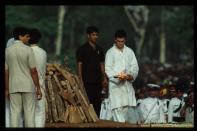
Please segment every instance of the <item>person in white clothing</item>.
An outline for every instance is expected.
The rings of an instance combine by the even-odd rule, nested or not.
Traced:
[[[152,84],[148,84],[149,89],[148,90],[148,97],[143,100],[140,105],[140,110],[142,114],[141,113],[142,119],[142,123],[163,123],[165,122],[163,108],[163,104],[158,98],[158,96],[157,98],[159,92],[158,91],[160,86],[158,85]]]
[[[139,67],[134,53],[132,49],[131,49],[125,45],[126,37],[126,32],[123,30],[117,30],[115,34],[115,44],[107,51],[105,59],[105,70],[107,75],[109,79],[109,96],[108,100],[109,110],[111,110],[111,119],[115,121],[122,122],[127,122],[128,109],[133,107],[136,106],[135,90],[134,89],[132,85],[132,83],[136,78],[138,74]]]
[[[168,123],[175,123],[179,122],[184,121],[181,117],[180,112],[183,107],[185,104],[184,100],[182,99],[182,95],[183,93],[177,91],[176,87],[175,86],[171,86],[173,87],[170,87],[171,99],[169,103],[168,114]]]
[[[13,37],[9,39],[6,44],[6,48],[7,48],[14,44],[15,39]]]
[[[24,127],[35,127],[35,121],[34,117],[35,113],[35,101],[36,97],[39,101],[42,97],[42,94],[40,89],[40,85],[38,80],[38,76],[36,67],[34,55],[32,49],[26,45],[30,39],[29,34],[29,29],[28,29],[24,27],[17,27],[13,30],[13,34],[15,41],[15,43],[11,46],[7,48],[6,47],[5,58],[5,95],[7,100],[9,100],[10,104],[10,109],[9,113],[10,117],[10,123],[9,127],[21,127],[19,126],[20,124],[21,114],[23,114],[22,118],[24,121]]]
[[[10,103],[9,103],[9,100],[6,99],[6,118],[5,118],[6,119],[6,127],[10,127],[10,119],[9,118],[10,118],[10,114],[9,111],[10,111]],[[14,44],[14,38],[13,37],[9,39],[6,44],[6,48],[7,48]],[[21,124],[20,124],[21,125]],[[22,127],[22,126],[21,127]]]
[[[6,118],[6,127],[10,127],[10,103],[8,99],[6,99],[6,107],[5,105],[6,110],[6,114],[4,115],[6,115],[5,120]],[[6,48],[10,47],[11,46],[15,43],[15,41],[14,37],[13,37],[9,39],[6,44]],[[19,123],[19,127],[23,127],[23,123],[22,114],[21,115],[20,122]]]
[[[141,123],[142,119],[143,121],[143,117],[140,109],[140,105],[145,98],[146,98],[145,93],[146,92],[142,89],[141,88],[137,95],[137,105],[135,109],[137,109],[134,111],[136,111],[135,115],[136,113],[135,117],[136,116],[135,120],[131,119],[133,120],[132,122],[129,118],[129,123],[134,123],[138,124]],[[132,116],[131,117],[132,119]]]
[[[39,30],[35,29],[31,29],[30,32],[30,37],[29,44],[30,46],[33,50],[35,57],[36,65],[37,71],[38,69],[39,82],[41,87],[41,91],[43,96],[43,99],[39,101],[38,100],[36,101],[35,116],[35,127],[45,127],[45,104],[46,100],[45,95],[45,78],[46,68],[47,56],[46,51],[41,48],[38,46],[38,42],[39,42],[41,38],[41,34]]]

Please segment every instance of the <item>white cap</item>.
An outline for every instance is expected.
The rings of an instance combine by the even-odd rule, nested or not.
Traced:
[[[192,81],[191,80],[190,85],[194,85],[194,82]]]
[[[148,87],[153,88],[160,88],[160,86],[155,84],[147,84]]]

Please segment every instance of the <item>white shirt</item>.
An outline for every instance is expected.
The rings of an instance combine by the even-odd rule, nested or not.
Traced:
[[[15,42],[14,38],[10,38],[7,42],[6,47],[7,48],[14,44],[14,40]]]
[[[163,108],[164,114],[168,114],[168,108],[170,100],[168,99],[162,99],[161,101],[163,105]]]
[[[39,79],[41,83],[39,84],[42,84],[45,79],[46,67],[47,58],[46,51],[43,50],[43,49],[36,45],[32,45],[31,47],[33,50],[35,57],[36,65],[36,69],[37,67]]]
[[[193,125],[194,121],[194,109],[193,111],[191,107],[187,107],[186,110],[185,114],[186,112],[185,117],[185,121],[189,123],[192,123]],[[193,106],[194,106],[194,105],[193,104]]]
[[[109,99],[111,107],[111,109],[118,108],[124,106],[136,106],[136,103],[135,92],[133,88],[132,83],[136,78],[138,74],[139,67],[134,53],[133,50],[124,45],[124,47],[122,51],[120,51],[115,45],[107,51],[105,61],[105,69],[106,73],[109,78]],[[113,77],[117,75],[124,70],[127,74],[133,75],[134,80],[130,81],[121,82],[121,84],[117,78],[115,78]]]
[[[176,97],[172,98],[171,98],[169,105],[168,112],[168,122],[174,122],[173,119],[173,117],[180,117],[180,109],[178,112],[174,113],[173,111],[177,109],[180,105],[181,104],[183,105],[180,107],[183,107],[185,103],[185,102],[182,101]]]
[[[9,93],[22,92],[35,92],[34,84],[30,73],[30,69],[36,67],[35,59],[33,51],[29,46],[25,45],[22,41],[18,40],[15,40],[15,43],[11,46],[7,48],[6,47],[5,58],[5,69],[8,69],[9,71]]]
[[[47,57],[46,53],[43,49],[36,45],[31,45],[31,47],[33,50],[35,56],[36,66],[36,67],[38,71],[39,81],[41,88],[42,96],[43,96],[41,100],[36,101],[35,116],[35,127],[45,127],[46,114],[45,107],[46,100],[45,95],[45,79],[46,67]]]
[[[146,98],[141,102],[140,107],[139,107],[142,114],[141,113],[142,119],[143,119],[145,123],[161,123],[165,122],[163,109],[163,105],[161,101],[157,98],[153,98],[149,97],[147,98]]]

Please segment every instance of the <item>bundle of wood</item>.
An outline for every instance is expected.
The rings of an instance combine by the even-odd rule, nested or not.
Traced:
[[[46,88],[45,92],[46,96],[46,122],[49,123],[63,122],[68,123],[82,123],[95,122],[99,119],[92,105],[89,101],[81,79],[79,79],[77,75],[72,74],[69,69],[65,67],[55,63],[53,64],[47,64],[46,73],[46,78],[45,82]]]

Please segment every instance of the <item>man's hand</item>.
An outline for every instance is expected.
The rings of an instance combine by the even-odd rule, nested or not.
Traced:
[[[126,80],[130,81],[134,79],[133,78],[132,76],[128,74],[126,77]]]
[[[36,94],[37,96],[37,100],[41,100],[42,96],[42,92],[41,92],[40,88],[37,88]]]
[[[105,76],[102,82],[102,88],[104,88],[108,87],[108,82],[106,77]]]
[[[124,81],[128,79],[126,79],[127,77],[127,75],[123,72],[122,72],[117,75],[119,76],[117,76],[120,81]]]

